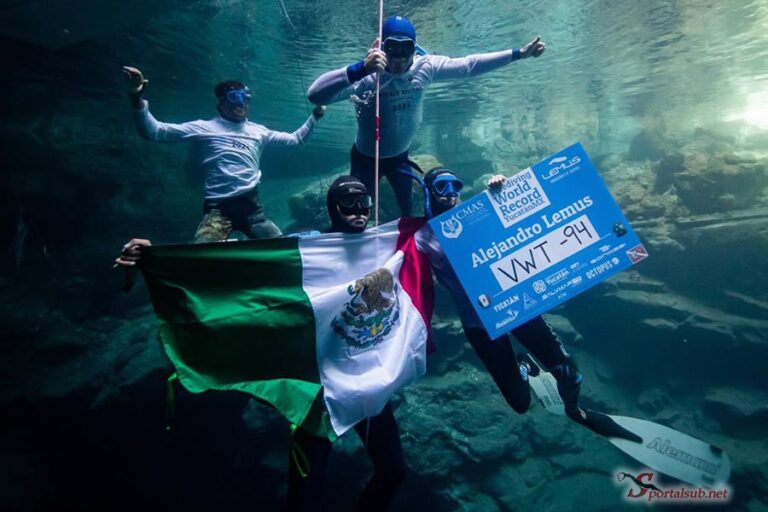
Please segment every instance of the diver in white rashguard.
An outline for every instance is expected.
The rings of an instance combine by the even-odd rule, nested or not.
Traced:
[[[380,109],[380,176],[386,176],[395,192],[402,215],[409,217],[412,213],[411,179],[397,170],[409,167],[408,152],[422,120],[422,103],[424,90],[436,81],[476,76],[499,68],[516,60],[541,56],[546,47],[539,37],[521,48],[456,58],[425,54],[416,44],[416,30],[405,16],[391,16],[383,22],[383,42],[375,41],[363,61],[322,74],[309,88],[308,97],[311,102],[320,105],[351,99],[355,104],[358,126],[356,139],[351,151],[351,174],[361,179],[369,190],[374,190],[375,141],[376,137],[375,102],[376,79],[375,72],[381,72]]]
[[[274,238],[282,234],[279,228],[265,216],[258,194],[258,186],[261,180],[260,157],[265,146],[272,144],[293,146],[302,145],[312,132],[316,122],[324,113],[325,107],[318,105],[302,126],[293,133],[274,131],[247,119],[251,95],[248,87],[237,81],[220,82],[215,88],[220,116],[209,120],[199,120],[178,124],[158,122],[149,111],[148,102],[142,98],[148,82],[137,68],[124,67],[137,130],[143,139],[159,141],[188,141],[196,144],[204,173],[204,216],[196,231],[195,242],[199,243],[226,240],[232,230],[238,230],[250,238]]]

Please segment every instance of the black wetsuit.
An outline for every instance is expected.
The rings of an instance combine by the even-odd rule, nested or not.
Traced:
[[[531,401],[529,384],[520,373],[518,361],[513,349],[510,337],[506,335],[496,339],[491,339],[483,327],[463,326],[466,337],[483,363],[507,402],[519,414],[527,412]],[[553,372],[559,383],[562,373],[561,367],[575,367],[573,360],[564,350],[562,344],[545,320],[540,315],[512,331],[515,338],[548,370]]]
[[[510,337],[506,335],[493,340],[486,333],[470,301],[432,232],[428,232],[419,241],[421,248],[429,254],[433,272],[439,282],[449,290],[455,302],[465,335],[494,380],[509,405],[518,413],[525,413],[530,405],[530,391],[527,379],[521,374],[516,356],[513,350]],[[574,360],[566,351],[554,332],[542,317],[539,316],[512,330],[512,333],[531,354],[556,378],[558,391],[568,417],[596,433],[608,437],[618,437],[641,443],[640,437],[620,426],[606,414],[591,410],[582,411],[579,407],[579,396],[582,377]]]
[[[438,281],[448,290],[454,301],[466,337],[494,380],[509,405],[519,414],[528,411],[531,402],[529,384],[520,373],[517,359],[508,334],[492,340],[483,327],[471,303],[433,233],[428,231],[419,241],[420,245],[429,255],[433,272]],[[555,376],[558,382],[558,389],[566,406],[569,416],[578,415],[578,386],[581,378],[572,357],[566,352],[560,340],[543,318],[539,315],[511,332],[531,354],[541,362],[543,366]]]
[[[401,446],[399,429],[389,402],[381,413],[357,424],[354,428],[363,443],[374,466],[374,473],[361,494],[358,504],[358,511],[383,511],[387,509],[406,473],[406,467]],[[319,438],[298,428],[294,434],[294,441],[306,456],[309,471],[303,477],[292,455],[290,465],[287,510],[292,511],[321,510],[324,484],[332,444],[327,439]]]

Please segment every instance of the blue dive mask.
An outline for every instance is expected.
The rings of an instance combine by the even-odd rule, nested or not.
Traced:
[[[436,177],[432,184],[432,188],[437,196],[444,197],[458,197],[464,185],[463,182],[454,176],[445,174]]]
[[[225,97],[227,102],[237,107],[243,108],[250,103],[252,96],[247,86],[246,88],[240,89],[235,89],[227,91]]]

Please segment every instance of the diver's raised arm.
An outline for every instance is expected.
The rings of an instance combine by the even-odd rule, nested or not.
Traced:
[[[442,80],[475,76],[495,70],[517,60],[533,57],[540,57],[546,49],[545,43],[541,41],[541,37],[537,36],[536,38],[521,48],[515,48],[508,50],[471,55],[459,58],[452,58],[436,56],[432,58],[434,80]]]
[[[195,121],[177,124],[175,123],[166,123],[159,121],[153,116],[149,110],[148,103],[146,99],[140,99],[140,105],[133,110],[134,119],[137,130],[140,136],[147,140],[170,142],[181,141],[192,137],[201,133],[200,121]]]
[[[143,77],[142,72],[137,68],[129,66],[123,66],[123,71],[126,81],[127,92],[132,105],[136,108],[140,108],[145,88],[149,81]]]
[[[148,81],[139,69],[128,66],[123,66],[123,73],[126,79],[128,94],[133,108],[134,121],[139,135],[146,140],[167,141],[181,141],[200,132],[198,121],[177,124],[160,122],[149,112],[148,103],[143,97]]]
[[[316,122],[325,114],[325,106],[319,105],[314,108],[312,113],[302,126],[292,133],[275,131],[269,131],[269,135],[267,141],[271,144],[276,144],[290,146],[302,145],[309,137],[314,129]]]

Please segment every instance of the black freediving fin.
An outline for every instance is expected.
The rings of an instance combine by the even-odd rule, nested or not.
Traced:
[[[611,417],[603,413],[588,409],[584,411],[587,417],[585,420],[581,416],[572,419],[594,432],[604,437],[611,438],[617,438],[624,439],[638,443],[643,443],[643,438],[615,422]]]

